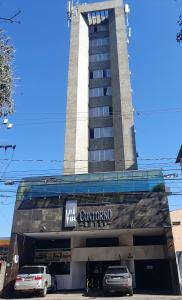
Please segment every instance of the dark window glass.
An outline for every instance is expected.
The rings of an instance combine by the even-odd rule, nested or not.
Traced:
[[[106,78],[107,77],[107,73],[106,70],[103,70],[103,78]]]
[[[94,28],[94,32],[97,32],[97,25],[95,25]]]
[[[115,246],[119,246],[118,238],[98,238],[94,239],[90,238],[92,239],[87,239],[86,242],[86,247],[106,247]]]
[[[103,88],[103,92],[104,96],[107,96],[107,88]]]
[[[19,274],[35,274],[44,273],[44,268],[42,267],[30,267],[26,266],[28,267],[22,267],[19,272]]]
[[[63,239],[47,240],[43,240],[39,239],[41,240],[36,240],[35,245],[37,249],[49,249],[64,248],[69,249],[71,247],[70,243],[70,239]]]
[[[90,139],[94,139],[94,129],[90,129]]]
[[[90,75],[90,79],[93,79],[93,72],[91,70]]]
[[[59,263],[55,262],[56,263],[51,263],[50,269],[50,273],[56,275],[65,275],[70,274],[70,264],[69,262],[65,263],[63,262]]]
[[[166,240],[164,236],[134,236],[133,238],[133,242],[134,246],[145,245],[164,245],[166,244]]]
[[[112,107],[109,107],[109,115],[112,115],[113,112]]]
[[[126,267],[123,267],[119,268],[108,268],[106,272],[106,274],[121,274],[128,273],[127,268]]]

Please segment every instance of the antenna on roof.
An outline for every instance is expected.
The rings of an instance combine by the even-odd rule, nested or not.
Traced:
[[[131,27],[129,27],[129,18],[130,8],[128,4],[125,4],[124,6],[124,10],[126,18],[126,22],[127,32],[127,41],[129,44],[129,40],[131,36]]]
[[[74,6],[73,0],[67,0],[67,13],[68,27],[70,27],[70,25],[72,18],[73,4]]]
[[[76,14],[78,6],[80,5],[80,1],[78,0],[67,0],[67,14],[68,26],[69,28],[72,20],[72,18],[74,13]]]
[[[130,12],[130,8],[128,4],[125,4],[124,8],[126,16],[126,20],[127,26],[129,26],[129,22],[128,17]]]

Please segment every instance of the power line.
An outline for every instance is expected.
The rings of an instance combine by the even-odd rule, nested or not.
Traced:
[[[90,161],[88,160],[58,160],[54,159],[50,160],[38,159],[12,159],[12,162],[47,162],[45,163],[50,162],[50,163],[65,162],[79,162]],[[166,160],[176,160],[176,157],[158,157],[160,158],[154,157],[156,158],[139,158],[136,160],[141,161],[153,161],[157,160],[155,161]],[[7,161],[10,159],[6,158],[2,158],[4,159],[0,159],[0,161]],[[133,160],[118,160],[121,161],[135,161]]]
[[[173,107],[171,108],[164,108],[160,109],[160,108],[155,109],[143,110],[133,110],[133,109],[129,111],[125,112],[121,114],[120,112],[113,112],[112,111],[111,116],[114,115],[125,116],[123,115],[133,114],[140,115],[138,114],[160,113],[175,112],[182,112],[182,107]],[[16,112],[16,115],[50,115],[48,116],[55,115],[61,115],[65,116],[65,115],[66,107],[64,112],[28,112]],[[88,111],[82,112],[77,112],[77,115],[89,114],[89,109]],[[68,116],[72,115],[76,116],[75,115],[74,113],[69,113]],[[98,116],[101,117],[103,116]],[[47,116],[46,117],[47,119]]]

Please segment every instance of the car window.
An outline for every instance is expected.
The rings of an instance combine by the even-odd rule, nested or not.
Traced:
[[[119,268],[111,268],[107,269],[106,274],[121,274],[128,273],[127,268],[126,267],[123,267]]]
[[[31,274],[44,273],[44,268],[42,267],[35,267],[37,266],[33,267],[35,266],[30,267],[26,266],[28,267],[22,267],[19,272],[19,274]]]
[[[46,266],[46,274],[50,274],[49,270]]]

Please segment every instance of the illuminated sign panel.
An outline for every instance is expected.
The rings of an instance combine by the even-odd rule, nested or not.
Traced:
[[[77,223],[77,201],[75,200],[71,200],[66,202],[65,215],[65,227],[76,227]]]

